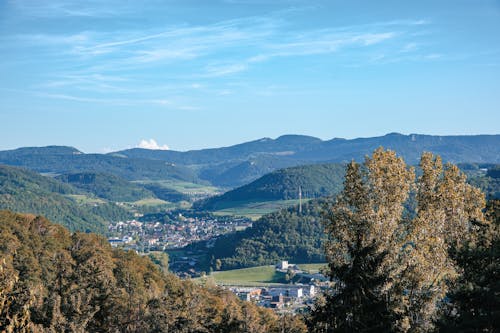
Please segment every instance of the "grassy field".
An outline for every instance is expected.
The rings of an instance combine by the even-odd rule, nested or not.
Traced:
[[[131,203],[138,206],[151,206],[168,205],[173,203],[156,198],[145,198]]]
[[[207,278],[213,280],[216,284],[246,286],[260,286],[286,283],[285,274],[278,271],[277,273],[274,266],[260,266],[258,267],[247,268],[218,272],[214,272]]]
[[[326,267],[327,263],[315,263],[313,264],[298,264],[297,266],[302,270],[307,272],[311,274],[314,274],[319,272],[321,268]]]
[[[193,193],[200,194],[214,195],[220,193],[220,189],[212,186],[192,183],[188,182],[180,181],[166,180],[152,181],[148,180],[146,181],[135,181],[136,183],[143,184],[153,184],[161,186],[165,188],[172,189],[187,195],[192,195]]]
[[[281,200],[277,201],[255,202],[238,202],[235,206],[221,209],[213,212],[216,215],[245,216],[253,220],[257,220],[263,215],[285,208],[299,204],[299,200]],[[304,202],[310,199],[304,199],[303,202]]]

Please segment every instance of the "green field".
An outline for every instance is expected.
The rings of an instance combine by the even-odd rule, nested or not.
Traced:
[[[161,186],[165,188],[172,189],[187,195],[199,194],[214,195],[220,193],[220,189],[216,187],[207,185],[193,183],[182,181],[164,180],[154,181],[148,180],[146,181],[134,181],[135,183],[142,184],[153,184]]]
[[[219,285],[255,286],[260,286],[286,283],[285,274],[278,271],[277,273],[274,266],[260,266],[258,267],[247,268],[218,272],[214,272],[207,278]]]
[[[145,198],[131,203],[138,206],[152,206],[167,205],[171,205],[172,203],[159,199],[155,198]]]
[[[313,274],[318,273],[321,269],[326,267],[327,265],[327,263],[315,263],[313,264],[298,264],[297,266],[302,270],[311,274]]]
[[[279,200],[275,201],[255,202],[235,202],[233,206],[226,208],[219,209],[213,212],[215,215],[230,216],[244,216],[252,219],[253,220],[257,220],[263,215],[285,208],[286,208],[300,204],[298,199],[293,200]],[[311,199],[303,199],[303,203],[307,201]]]

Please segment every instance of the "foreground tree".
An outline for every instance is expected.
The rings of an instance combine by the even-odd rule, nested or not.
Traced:
[[[488,203],[486,214],[491,223],[476,223],[479,230],[477,242],[468,244],[457,251],[453,251],[451,255],[461,271],[461,275],[451,289],[446,302],[441,308],[442,316],[438,322],[439,332],[498,332],[500,328],[500,282],[500,234],[499,230],[500,222],[500,200],[493,200]]]
[[[240,300],[230,292],[215,288],[203,288],[189,281],[182,281],[170,273],[162,271],[147,258],[134,253],[111,248],[106,239],[96,235],[80,233],[71,234],[61,226],[54,225],[43,218],[0,211],[0,332],[190,332],[207,333],[218,332],[279,333],[285,326],[288,332],[304,333],[305,329],[296,318],[282,323],[277,315],[268,309],[259,308],[254,304]]]
[[[473,240],[470,221],[483,221],[484,195],[466,183],[465,178],[455,166],[449,165],[443,168],[440,158],[428,153],[423,154],[420,165],[422,174],[416,181],[414,170],[410,168],[393,152],[379,148],[362,165],[352,162],[347,167],[343,191],[325,215],[325,229],[328,236],[326,251],[329,262],[329,273],[333,287],[326,297],[323,305],[319,304],[313,311],[309,327],[319,332],[367,332],[371,331],[398,332],[425,332],[431,330],[437,313],[437,305],[447,292],[447,282],[457,278],[456,266],[447,253],[452,249],[459,249]]]

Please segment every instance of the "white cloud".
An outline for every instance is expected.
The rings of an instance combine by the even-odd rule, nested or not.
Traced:
[[[169,150],[169,147],[166,145],[161,145],[161,146],[155,141],[157,140],[152,139],[146,140],[148,139],[142,139],[137,146],[137,148],[149,149],[156,150]]]

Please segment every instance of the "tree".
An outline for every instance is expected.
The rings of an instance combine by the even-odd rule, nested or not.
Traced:
[[[498,227],[500,223],[500,201],[493,200],[488,203],[486,215],[490,223],[476,223],[479,229],[478,238],[474,243],[468,244],[459,250],[451,253],[452,257],[457,264],[462,273],[450,291],[447,302],[443,305],[442,316],[438,322],[439,332],[497,332],[500,328],[498,320],[500,313],[500,235]]]
[[[420,166],[422,174],[416,181],[413,168],[408,168],[402,159],[396,156],[395,152],[379,148],[361,165],[352,161],[347,167],[343,190],[334,204],[327,207],[324,222],[328,238],[325,249],[329,263],[329,274],[333,287],[325,298],[324,304],[319,304],[313,312],[310,327],[322,327],[329,332],[369,331],[375,327],[386,332],[422,332],[431,330],[437,311],[437,305],[447,292],[447,282],[457,277],[455,266],[448,253],[451,248],[460,248],[472,240],[471,221],[483,221],[484,195],[478,190],[466,184],[464,175],[453,165],[442,166],[440,158],[426,152],[422,156]]]

